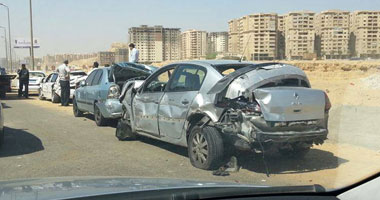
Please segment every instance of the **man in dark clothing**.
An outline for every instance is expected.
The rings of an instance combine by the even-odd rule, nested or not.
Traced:
[[[94,62],[93,67],[94,69],[98,68],[99,64],[98,62]]]
[[[26,68],[25,64],[22,64],[22,68],[18,70],[19,80],[19,84],[18,97],[21,97],[22,95],[23,89],[24,87],[24,94],[23,94],[25,98],[28,98],[28,94],[29,76],[29,72]]]

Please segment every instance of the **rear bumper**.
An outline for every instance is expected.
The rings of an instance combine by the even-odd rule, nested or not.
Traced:
[[[106,100],[101,102],[97,104],[103,116],[106,118],[116,119],[121,117],[122,115],[122,105],[119,101],[118,99],[108,99]]]
[[[258,141],[265,142],[293,142],[312,141],[317,143],[321,143],[326,139],[327,139],[328,130],[326,129],[319,129],[319,130],[296,132],[297,131],[277,132],[260,132],[256,133],[256,137]]]
[[[28,88],[29,92],[38,92],[38,91],[40,87],[40,85],[29,85]]]

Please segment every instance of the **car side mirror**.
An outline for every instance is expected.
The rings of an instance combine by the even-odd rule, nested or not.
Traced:
[[[82,87],[86,86],[86,82],[84,80],[80,82],[80,86]]]

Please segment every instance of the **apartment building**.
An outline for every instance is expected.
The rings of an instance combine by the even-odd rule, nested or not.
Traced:
[[[180,28],[165,28],[162,26],[154,26],[150,27],[146,25],[142,25],[139,27],[135,27],[129,28],[129,41],[135,44],[140,53],[139,56],[139,60],[144,63],[161,62],[167,60],[178,60],[180,56]]]
[[[241,17],[242,18],[231,20],[229,23],[229,41],[230,53],[237,53],[243,55],[246,60],[272,60],[277,58],[278,49],[277,48],[277,14],[273,13],[259,13],[257,14],[253,14]]]
[[[380,58],[380,11],[356,11],[351,14],[350,20],[351,28],[351,32],[352,40],[356,42],[349,48],[354,49],[354,55],[358,57],[367,58],[367,57],[376,58]]]
[[[316,46],[317,52],[319,56],[325,59],[345,59],[350,57],[349,43],[350,41],[350,11],[331,10],[327,10],[320,13],[316,16],[315,24],[316,34]]]
[[[198,59],[203,58],[206,56],[207,48],[207,32],[205,31],[196,30],[192,29],[184,32],[181,35],[181,59]]]
[[[316,58],[315,47],[314,42],[315,44],[315,13],[308,11],[301,11],[299,12],[291,12],[286,15],[285,20],[285,54],[287,59],[307,59]]]
[[[213,53],[226,53],[228,50],[228,32],[211,32],[207,34],[207,52],[208,54]]]
[[[110,51],[101,51],[97,53],[97,59],[99,63],[100,66],[111,65],[115,62],[115,53]]]
[[[228,22],[229,29],[228,30],[228,52],[234,54],[238,54],[241,52],[240,49],[240,45],[239,40],[240,36],[239,25],[239,19],[233,19]]]

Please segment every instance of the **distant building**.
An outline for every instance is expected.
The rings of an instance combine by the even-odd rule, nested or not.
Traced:
[[[109,65],[110,65],[115,62],[115,54],[114,52],[106,51],[100,51],[102,52],[98,52],[97,56],[97,60],[98,60],[100,66],[103,66],[108,64]]]
[[[207,47],[207,32],[205,31],[201,31],[192,29],[184,32],[181,35],[181,58],[184,59],[197,59],[204,58],[206,57]]]
[[[316,42],[318,53],[322,58],[327,59],[344,59],[350,56],[349,46],[350,34],[350,11],[330,10],[321,12],[317,15],[315,23],[316,29]]]
[[[356,42],[349,48],[354,49],[354,56],[366,58],[368,57],[375,58],[380,58],[380,11],[356,11],[352,13],[350,18],[351,24],[351,33],[352,39]]]
[[[277,51],[278,46],[277,41],[277,14],[273,13],[258,13],[244,16],[238,19],[230,20],[229,23],[229,52],[243,55],[246,60],[272,60],[277,58]]]
[[[150,27],[146,25],[142,25],[139,27],[135,27],[129,28],[129,41],[135,44],[137,49],[139,50],[139,61],[145,63],[160,62],[168,60],[179,60],[180,56],[180,28],[165,28],[162,26],[156,26]]]
[[[115,63],[126,62],[129,60],[129,49],[125,48],[117,48],[116,50],[115,48],[114,54],[114,58],[115,56],[114,61]]]
[[[308,11],[302,11],[298,12],[290,12],[285,18],[285,50],[286,58],[291,59],[304,59],[309,58],[316,57],[315,48],[315,13]]]
[[[224,53],[228,52],[228,32],[211,32],[207,34],[207,52],[208,54],[215,53]]]

